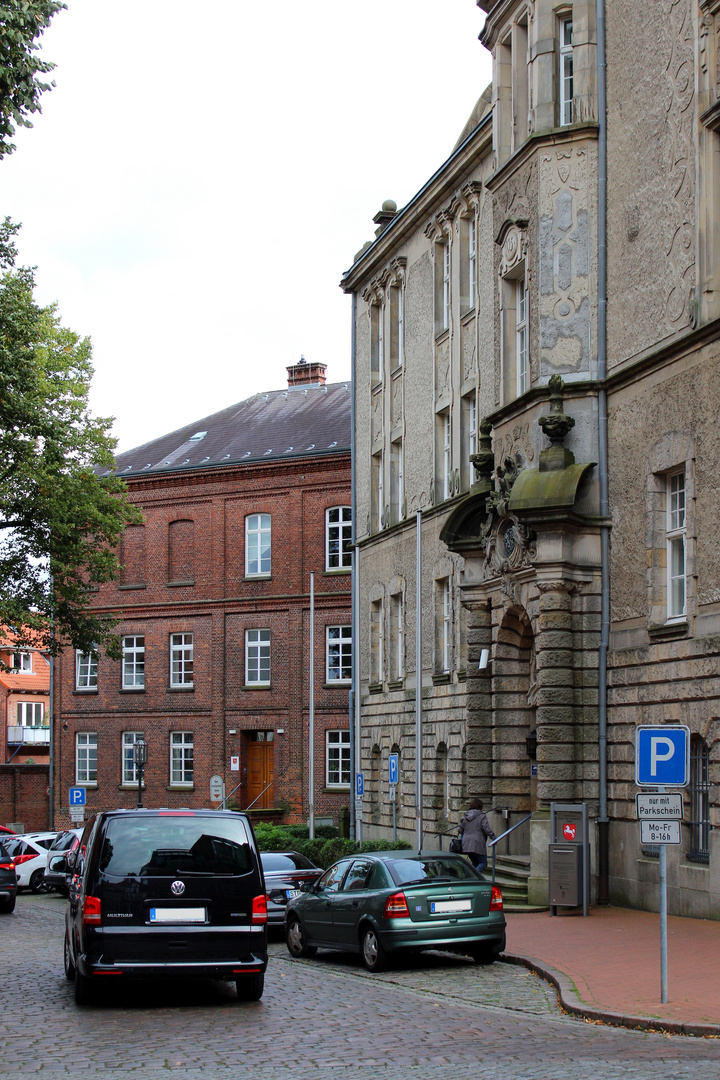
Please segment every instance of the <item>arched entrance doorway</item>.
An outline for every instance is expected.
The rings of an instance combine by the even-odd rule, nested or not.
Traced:
[[[514,607],[505,612],[499,628],[495,645],[492,684],[493,795],[495,808],[508,810],[508,826],[535,809],[535,783],[532,774],[533,762],[528,755],[528,740],[535,732],[536,685],[534,636],[527,613],[521,607]],[[517,831],[513,845],[516,851],[529,845],[529,828],[523,827]]]

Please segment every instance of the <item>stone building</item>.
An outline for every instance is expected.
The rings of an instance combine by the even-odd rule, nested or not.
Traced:
[[[358,764],[367,778],[361,820],[365,833],[387,835],[392,818],[386,756],[401,755],[396,807],[399,832],[412,837],[421,818],[426,843],[447,829],[471,794],[493,809],[496,832],[529,818],[512,834],[510,851],[529,871],[529,899],[546,903],[550,802],[587,802],[593,819],[593,863],[599,900],[658,907],[658,850],[641,846],[635,811],[634,736],[638,724],[685,723],[692,732],[691,785],[686,789],[682,844],[668,855],[670,910],[720,918],[720,798],[720,585],[717,409],[720,404],[720,7],[718,0],[674,0],[652,5],[477,0],[487,16],[480,42],[492,55],[493,77],[450,156],[404,208],[387,201],[376,217],[376,238],[359,252],[341,284],[353,296],[358,633],[357,684]],[[416,783],[416,706],[421,701],[422,801]],[[415,659],[420,606],[420,680]]]
[[[310,574],[314,573],[314,730],[315,814],[333,820],[349,801],[350,767],[348,700],[351,674],[350,551],[350,385],[325,383],[325,365],[302,362],[288,369],[288,389],[257,395],[117,457],[117,470],[127,482],[131,500],[143,510],[144,524],[127,527],[122,540],[120,580],[99,588],[95,607],[118,616],[123,660],[64,652],[55,665],[55,821],[67,821],[67,792],[72,784],[86,787],[86,812],[135,804],[139,793],[135,744],[146,743],[145,806],[211,806],[210,777],[221,776],[230,804],[284,820],[307,820],[310,801],[308,787],[310,618]]]

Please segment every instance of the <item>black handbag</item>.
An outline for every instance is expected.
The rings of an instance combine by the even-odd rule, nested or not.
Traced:
[[[461,836],[457,835],[450,840],[449,849],[451,853],[461,854],[463,849],[462,848],[462,843]]]

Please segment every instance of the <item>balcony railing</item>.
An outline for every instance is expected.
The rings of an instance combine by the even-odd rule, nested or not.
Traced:
[[[39,726],[35,727],[25,726],[8,726],[7,744],[37,745],[50,745],[50,730],[49,726]]]

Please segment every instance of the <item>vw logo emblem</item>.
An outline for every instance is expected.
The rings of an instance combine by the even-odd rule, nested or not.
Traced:
[[[172,883],[171,888],[172,894],[176,896],[180,896],[184,893],[185,889],[185,884],[181,881],[177,880]]]

